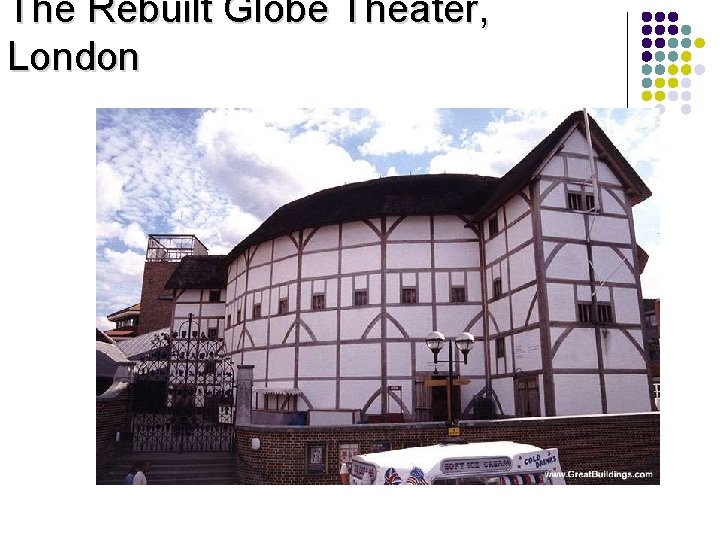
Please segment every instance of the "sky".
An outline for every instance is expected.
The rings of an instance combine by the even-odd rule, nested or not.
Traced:
[[[102,330],[114,327],[105,316],[139,301],[148,234],[195,234],[208,248],[210,254],[226,254],[281,205],[314,192],[334,186],[385,176],[447,172],[501,176],[522,158],[573,110],[467,109],[392,109],[383,110],[367,109],[244,109],[222,110],[176,109],[98,109],[96,115],[96,326]],[[660,117],[657,108],[588,110],[655,195],[634,208],[637,241],[651,257],[641,278],[644,298],[660,297],[659,197],[664,177]]]

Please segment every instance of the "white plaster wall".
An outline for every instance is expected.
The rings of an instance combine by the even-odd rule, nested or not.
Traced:
[[[477,238],[473,230],[465,227],[465,223],[459,218],[455,216],[433,216],[434,228],[434,240],[476,239]]]
[[[263,347],[267,345],[267,321],[264,319],[259,319],[246,322],[246,329],[250,334],[256,347]],[[247,341],[245,346],[248,346]]]
[[[592,240],[596,240],[619,243],[630,243],[631,241],[629,222],[626,218],[612,217],[599,215],[595,218],[595,222],[590,234]]]
[[[254,254],[250,263],[250,267],[251,269],[267,263],[271,261],[272,249],[272,241],[268,241],[258,245],[257,249]]]
[[[482,336],[476,336],[476,344],[468,354],[468,363],[467,365],[460,363],[460,372],[462,376],[485,376],[485,356],[483,343],[477,340],[477,338]],[[443,349],[445,357],[442,358],[443,351],[440,354],[438,359],[447,359],[447,351]],[[476,391],[477,393],[484,385],[484,381]],[[428,352],[431,358],[432,361],[432,354]],[[461,354],[458,358],[462,358]]]
[[[551,279],[553,278],[583,280],[589,280],[589,266],[586,246],[578,244],[565,244],[555,255],[546,271],[546,277]],[[543,243],[544,256],[547,259],[552,249],[548,242]]]
[[[362,335],[370,323],[380,312],[379,307],[367,307],[341,311],[341,339],[345,340],[354,339],[360,339]],[[375,323],[379,326],[380,322]]]
[[[273,255],[275,260],[277,260],[288,256],[297,254],[297,248],[288,235],[274,239]]]
[[[301,385],[303,392],[314,408],[319,409],[331,409],[335,408],[335,381],[302,381]],[[306,408],[302,400],[298,400],[298,408],[302,410]]]
[[[481,272],[476,272],[469,271],[467,274],[467,300],[470,302],[482,302],[482,286],[481,282],[482,276]]]
[[[504,232],[501,231],[500,233],[491,239],[487,240],[485,246],[486,263],[491,264],[506,253],[506,249]]]
[[[331,251],[303,254],[302,261],[302,277],[307,278],[331,275],[332,274],[337,274],[338,262],[338,251]]]
[[[211,303],[204,303],[202,307],[202,313],[203,317],[218,317],[222,318],[225,314],[225,303],[220,303],[215,302]]]
[[[296,255],[273,263],[273,284],[284,283],[296,279],[298,272],[298,263]]]
[[[621,183],[605,162],[597,160],[596,165],[598,172],[598,181],[620,186]]]
[[[408,216],[401,221],[393,230],[388,239],[392,241],[395,240],[425,240],[430,238],[430,218],[426,216]],[[388,218],[388,228],[399,218]]]
[[[536,279],[535,263],[534,248],[532,244],[509,256],[509,263],[512,269],[510,278],[511,288],[513,289]]]
[[[333,225],[329,226],[325,226],[318,229],[307,242],[304,252],[322,249],[337,248],[339,244],[338,245],[339,234],[337,225]],[[311,231],[306,231],[306,239],[310,232]]]
[[[569,322],[577,322],[576,306],[573,285],[567,284],[547,283],[547,291],[549,311],[549,317],[550,321]]]
[[[528,311],[537,290],[537,286],[531,286],[517,292],[512,295],[513,314],[513,328],[519,328],[525,325],[526,318],[528,317]],[[536,299],[527,324],[533,324],[539,320],[538,311],[538,303]]]
[[[585,233],[584,216],[583,214],[572,212],[563,212],[548,210],[541,210],[542,231],[543,237],[552,237],[578,239],[586,239]]]
[[[602,209],[604,213],[610,213],[626,215],[626,212],[624,208],[612,194],[617,195],[622,202],[626,199],[623,191],[618,189],[612,189],[605,187],[601,187],[600,192],[601,190]]]
[[[295,320],[295,314],[287,314],[289,315],[277,316],[270,319],[270,345],[276,345],[281,344]],[[294,329],[288,337],[288,342],[294,343]]]
[[[551,189],[545,196],[545,198],[541,201],[543,206],[555,208],[566,208],[567,202],[565,196],[564,183],[560,182],[554,187],[550,188],[552,181],[541,180],[539,184],[539,188],[541,195],[547,188]]]
[[[631,271],[620,256],[608,246],[592,246],[593,260],[593,264],[595,271],[595,279],[600,282],[604,282],[635,283],[635,278]],[[632,265],[633,261],[632,256],[628,251],[620,251],[624,258]]]
[[[437,306],[437,330],[441,331],[448,337],[455,337],[466,329],[472,320],[476,318],[483,308],[479,305],[453,304],[448,306]],[[426,337],[428,333],[435,329],[431,328],[433,319],[429,318],[421,325],[428,330],[421,337]],[[475,322],[468,331],[474,335],[482,328],[480,322]]]
[[[235,294],[234,298],[238,298],[245,294],[246,290],[246,286],[245,279],[244,274],[243,276],[235,280]]]
[[[375,380],[340,380],[340,409],[361,409],[370,397],[379,387],[379,381]],[[366,413],[370,414],[379,414],[381,410],[381,401],[379,397],[370,405]]]
[[[360,244],[373,243],[380,241],[377,235],[369,226],[361,222],[342,223],[342,246],[352,246]]]
[[[619,374],[606,374],[605,379],[607,406],[607,413],[642,412],[651,410],[647,376],[643,375]]]
[[[599,376],[595,374],[554,374],[556,406],[556,414],[559,416],[585,414],[602,414],[602,405],[600,395],[600,385]]]
[[[412,343],[387,343],[387,372],[388,376],[411,376],[412,372],[411,354],[412,350]]]
[[[449,302],[450,280],[450,274],[447,272],[437,272],[435,276],[436,302],[445,303]]]
[[[318,341],[337,341],[337,311],[333,310],[328,311],[321,311],[304,313],[301,318],[310,328],[316,337]]]
[[[414,407],[412,401],[412,382],[406,380],[388,379],[388,385],[395,386],[400,386],[401,390],[394,391],[394,394],[400,399],[401,399],[405,406],[412,415],[414,411]],[[388,396],[388,413],[401,413],[402,409],[392,397]]]
[[[182,320],[186,320],[191,312],[195,316],[197,316],[200,310],[200,304],[199,303],[195,304],[175,304],[174,316],[176,320],[181,319],[179,322],[183,322]]]
[[[613,290],[614,305],[616,321],[617,323],[640,324],[641,322],[640,312],[636,289],[634,288],[623,288],[615,287]]]
[[[646,364],[642,355],[627,336],[617,329],[608,328],[606,337],[602,337],[601,341],[604,359],[604,367],[610,369],[646,369]],[[629,332],[639,345],[642,346],[642,336],[641,331],[631,330]]]
[[[380,361],[381,353],[380,344],[376,343],[370,344],[344,344],[340,346],[340,377],[360,377],[365,376],[374,377],[378,377],[380,373]]]
[[[510,322],[510,306],[509,299],[507,296],[488,304],[488,310],[497,325],[497,330],[491,321],[490,330],[491,335],[498,332],[504,332],[510,330],[511,327]]]
[[[508,244],[508,250],[512,250],[533,237],[532,223],[531,216],[529,215],[508,228],[507,232]]]
[[[298,375],[300,378],[327,377],[337,377],[336,345],[318,345],[316,346],[299,348]],[[288,372],[287,375],[292,376],[294,372]]]
[[[542,362],[540,344],[540,333],[539,329],[535,329],[517,333],[513,335],[514,349],[511,350],[510,341],[506,336],[506,355],[514,354],[515,362],[515,367],[526,371],[536,370],[542,368]],[[508,356],[508,364],[511,369],[512,364]],[[491,344],[491,354],[495,355]]]
[[[269,279],[270,274],[269,269],[269,265],[267,266],[252,267],[249,272],[248,285],[247,283],[248,290],[253,290],[262,288],[270,286]]]
[[[508,223],[511,223],[516,220],[522,215],[530,211],[530,207],[526,201],[519,195],[515,195],[506,203],[504,207],[506,218]]]
[[[564,143],[562,149],[562,151],[582,154],[586,156],[588,151],[587,144],[587,140],[585,134],[577,130],[579,129],[574,129]],[[593,146],[592,152],[593,156],[597,157],[597,152]]]
[[[426,272],[418,274],[418,298],[419,302],[424,303],[428,303],[432,302],[432,287],[431,274]]]
[[[266,381],[266,350],[255,350],[253,351],[248,351],[244,352],[243,365],[250,365],[254,366],[253,373],[253,381]],[[239,362],[239,355],[237,355],[238,360],[236,360],[236,356],[234,354],[233,359],[237,365]]]
[[[435,243],[435,265],[439,268],[460,268],[464,267],[475,268],[480,268],[480,254],[479,245],[474,242],[464,242],[460,243]]]
[[[371,246],[367,246],[342,250],[342,273],[345,274],[349,273],[371,271],[380,269],[380,260],[381,252],[379,244]]]
[[[430,243],[404,243],[400,244],[387,244],[386,249],[387,258],[386,261],[387,268],[391,269],[406,268],[428,268],[431,266],[430,249]]]
[[[542,175],[555,176],[559,177],[561,176],[565,176],[565,167],[563,158],[555,154],[542,170],[541,173]],[[544,188],[541,184],[541,192]]]
[[[515,409],[514,386],[512,377],[503,377],[505,378],[493,379],[492,384],[493,389],[495,392],[502,407],[504,414],[509,415],[515,415]]]
[[[268,355],[268,378],[272,379],[287,378],[292,378],[294,374],[295,357],[293,348],[287,347],[282,348],[270,349]]]
[[[565,338],[558,348],[552,360],[552,364],[554,368],[588,368],[597,369],[598,365],[598,360],[594,329],[590,328],[574,328]],[[565,328],[550,328],[551,340],[551,347],[555,346],[558,338],[563,332]]]
[[[398,305],[399,306],[388,307],[387,312],[393,316],[403,328],[411,338],[425,338],[432,330],[432,308],[428,306]]]
[[[590,181],[591,176],[590,161],[586,158],[566,157],[568,172],[568,177],[574,179]]]

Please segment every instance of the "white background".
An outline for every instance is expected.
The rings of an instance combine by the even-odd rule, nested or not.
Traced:
[[[662,486],[653,488],[580,489],[498,492],[469,488],[367,492],[350,488],[152,487],[144,491],[94,485],[91,328],[94,322],[95,212],[95,108],[100,107],[412,106],[459,107],[564,107],[568,113],[582,107],[626,107],[626,2],[528,1],[482,2],[476,12],[490,20],[486,31],[477,24],[348,24],[345,1],[329,0],[330,16],[327,24],[232,24],[222,16],[222,2],[214,2],[214,24],[88,24],[87,2],[77,0],[74,23],[33,24],[26,0],[26,23],[15,24],[14,1],[2,2],[2,45],[6,51],[1,72],[3,184],[0,217],[3,234],[3,392],[3,491],[12,496],[4,506],[5,528],[26,538],[51,534],[117,538],[158,536],[169,528],[179,538],[220,535],[300,538],[304,533],[339,538],[517,535],[574,537],[616,531],[620,537],[661,534],[665,526],[682,520],[685,534],[702,527],[711,498],[696,499],[687,487],[710,480],[717,433],[716,267],[717,143],[717,27],[708,3],[652,1],[630,12],[630,106],[646,106],[640,99],[640,11],[675,10],[708,43],[695,57],[708,68],[703,76],[693,76],[692,114],[683,116],[677,103],[663,115],[661,144],[665,153],[662,188],[653,193],[662,202],[663,284],[663,369]],[[140,72],[10,73],[8,59],[10,39],[25,56],[35,47],[80,49],[94,39],[98,47],[134,47],[140,54]]]

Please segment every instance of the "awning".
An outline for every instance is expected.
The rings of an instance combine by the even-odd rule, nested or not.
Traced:
[[[257,394],[270,395],[298,395],[302,392],[297,388],[253,388],[253,392],[256,392]]]

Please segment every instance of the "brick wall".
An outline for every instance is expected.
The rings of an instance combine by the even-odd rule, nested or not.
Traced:
[[[96,397],[96,482],[100,483],[103,475],[110,461],[116,453],[127,448],[130,441],[131,401],[130,389],[126,389],[117,396],[112,398]],[[116,432],[120,432],[120,441],[116,441]]]
[[[165,285],[172,274],[179,264],[174,262],[146,262],[144,267],[141,297],[141,313],[139,321],[138,335],[146,333],[166,327],[170,325],[172,318],[173,302],[169,300],[158,300],[159,295],[172,294],[172,291],[165,291]]]
[[[599,478],[566,478],[566,484],[660,484],[660,420],[659,413],[636,414],[461,422],[462,436],[468,442],[507,440],[544,447],[557,447],[563,471],[613,471],[652,472],[652,477],[643,479]],[[425,423],[421,424],[384,424],[326,427],[284,426],[244,426],[236,429],[237,445],[236,473],[239,484],[338,484],[340,463],[338,457],[338,444],[343,443],[359,443],[361,453],[369,452],[371,442],[390,442],[392,450],[402,448],[407,444],[416,446],[434,444],[445,438],[446,430],[443,423]],[[306,473],[306,446],[308,442],[327,442],[326,473]],[[261,440],[261,448],[256,451],[251,450],[250,441],[254,436]]]

